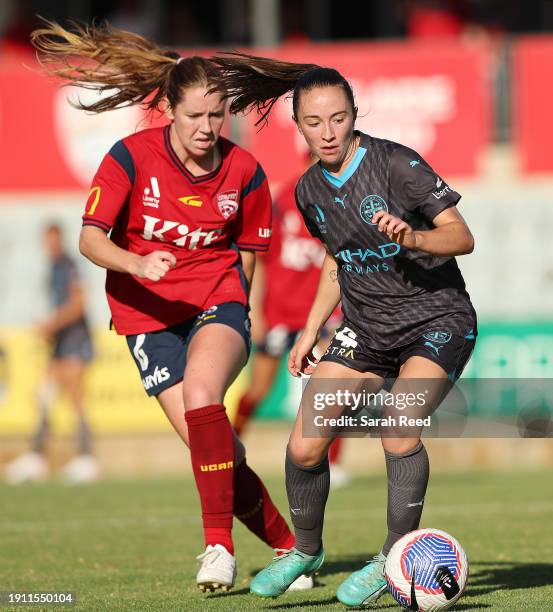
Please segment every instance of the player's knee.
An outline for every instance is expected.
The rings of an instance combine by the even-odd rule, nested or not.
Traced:
[[[288,445],[288,455],[293,462],[299,466],[312,467],[318,465],[323,461],[326,454],[326,447],[320,444],[321,440],[319,439],[291,439]]]
[[[209,388],[207,384],[197,383],[183,386],[183,394],[185,409],[188,410],[194,410],[206,406],[221,403],[222,399],[220,395]]]
[[[419,444],[419,440],[410,439],[392,438],[382,438],[382,446],[386,452],[391,453],[398,455],[403,455],[410,452],[412,450]]]

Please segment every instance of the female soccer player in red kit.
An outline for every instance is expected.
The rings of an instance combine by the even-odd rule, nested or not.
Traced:
[[[291,549],[294,539],[258,476],[246,465],[244,448],[234,435],[222,402],[226,391],[247,361],[249,349],[248,293],[254,270],[256,253],[268,249],[271,224],[271,199],[264,171],[251,155],[220,135],[225,115],[225,103],[221,93],[208,93],[217,82],[218,71],[211,62],[199,57],[182,58],[174,52],[162,50],[140,36],[108,27],[78,27],[72,33],[51,22],[34,32],[32,39],[40,59],[54,74],[75,85],[109,93],[97,102],[77,105],[93,113],[139,103],[155,110],[166,102],[171,125],[139,131],[117,142],[104,158],[94,178],[86,206],[80,240],[80,251],[95,264],[107,269],[106,291],[114,326],[126,338],[148,395],[155,396],[176,431],[188,445],[201,505],[206,547],[196,581],[202,590],[232,587],[237,573],[231,533],[233,514],[266,543],[276,549]]]

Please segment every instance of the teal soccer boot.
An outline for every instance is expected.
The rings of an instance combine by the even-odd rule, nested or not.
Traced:
[[[381,595],[386,591],[387,583],[384,574],[384,568],[386,557],[380,552],[360,570],[353,573],[343,582],[339,586],[337,592],[337,597],[340,602],[349,606],[359,606],[376,602]]]
[[[304,575],[310,576],[320,568],[324,560],[324,553],[323,548],[316,556],[310,556],[293,548],[279,556],[275,556],[270,564],[256,575],[253,580],[250,587],[250,591],[255,594],[262,597],[275,597],[284,593],[288,588],[299,576]]]

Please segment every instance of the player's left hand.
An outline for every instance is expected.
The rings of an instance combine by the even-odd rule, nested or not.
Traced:
[[[376,213],[372,219],[372,224],[378,224],[378,230],[386,235],[393,241],[408,249],[412,249],[416,247],[416,235],[414,230],[405,221],[382,210]]]

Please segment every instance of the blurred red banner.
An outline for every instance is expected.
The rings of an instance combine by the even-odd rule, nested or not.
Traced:
[[[303,44],[254,51],[262,55],[274,56],[284,60],[314,63],[338,68],[353,85],[359,110],[358,128],[373,135],[398,141],[413,148],[446,177],[452,175],[474,175],[478,169],[478,157],[490,140],[491,99],[489,78],[490,54],[484,47],[467,48],[459,43],[419,43],[403,42],[387,44]],[[61,190],[86,188],[103,156],[116,141],[128,134],[151,125],[139,108],[129,108],[91,116],[70,106],[66,99],[93,100],[98,94],[70,87],[60,88],[57,82],[41,73],[31,53],[22,55],[0,55],[0,190]],[[305,146],[291,119],[291,100],[279,102],[273,111],[269,125],[259,132],[253,126],[253,116],[238,120],[232,134],[260,160],[271,182],[277,183],[298,173],[303,166],[302,157]],[[162,117],[156,117],[155,123],[165,122]]]
[[[313,63],[338,69],[352,84],[358,108],[357,127],[371,135],[400,142],[414,149],[444,176],[458,175],[469,176],[477,173],[479,157],[491,138],[491,80],[489,76],[492,56],[489,50],[480,46],[468,48],[456,42],[424,43],[401,42],[403,43],[300,45],[260,51],[260,55],[277,55],[282,60]],[[268,126],[260,130],[254,126],[254,114],[248,119],[249,132],[244,144],[260,161],[271,181],[277,182],[296,174],[301,167],[305,145],[292,120],[292,105],[289,99],[274,106]]]
[[[516,44],[513,50],[513,87],[512,91],[513,109],[513,129],[514,139],[518,149],[521,170],[528,173],[553,171],[553,157],[548,149],[553,138],[553,82],[549,77],[550,68],[553,64],[553,36],[523,37]]]

